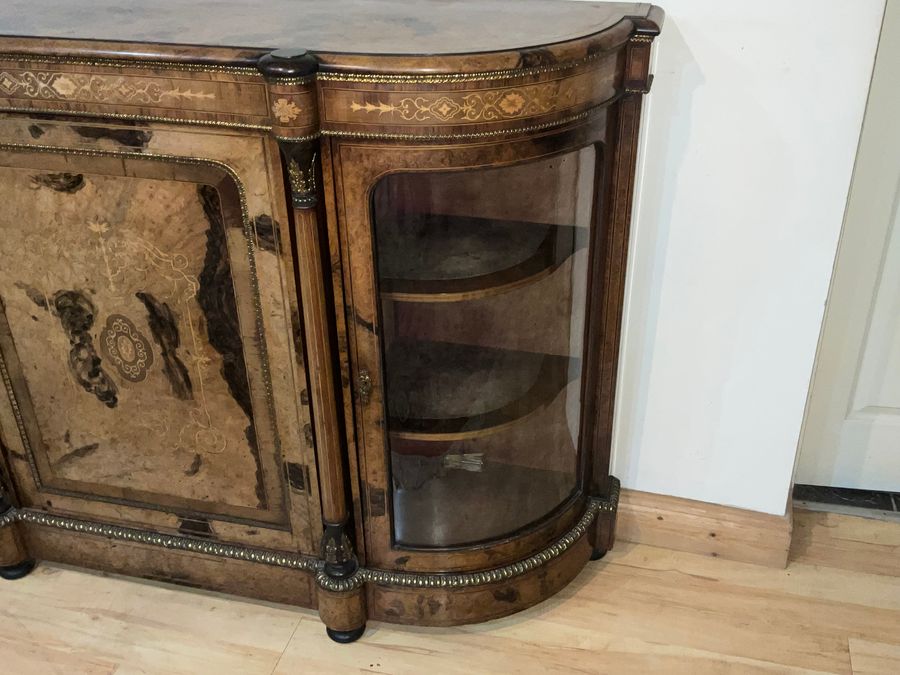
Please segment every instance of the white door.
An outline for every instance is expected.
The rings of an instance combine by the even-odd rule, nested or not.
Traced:
[[[796,483],[900,492],[900,0],[888,0],[850,196],[819,348],[796,475]]]

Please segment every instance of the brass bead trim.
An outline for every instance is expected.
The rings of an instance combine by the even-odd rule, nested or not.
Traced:
[[[481,82],[524,77],[560,72],[585,65],[607,56],[623,45],[618,45],[612,49],[591,54],[581,58],[550,65],[477,72],[436,74],[437,75],[353,73],[320,71],[316,76],[319,81],[331,81],[357,83],[407,83],[432,84]]]
[[[156,60],[139,60],[73,57],[25,53],[0,53],[0,61],[21,61],[70,65],[83,65],[93,67],[101,67],[147,69],[168,69],[189,72],[197,72],[218,73],[251,76],[261,79],[261,73],[254,66],[235,66]]]
[[[319,138],[323,134],[320,132],[315,132],[315,133],[303,136],[286,136],[276,135],[274,136],[275,140],[283,142],[298,143],[310,142]]]
[[[323,129],[320,135],[337,137],[367,139],[404,140],[417,140],[421,141],[436,140],[452,140],[477,139],[526,133],[553,128],[586,119],[620,98],[618,95],[610,99],[579,113],[571,115],[548,122],[523,127],[507,128],[489,131],[462,133],[434,134],[415,134],[397,133],[363,132]]]
[[[16,522],[29,523],[112,539],[160,547],[172,550],[186,551],[245,561],[308,571],[316,571],[320,565],[318,559],[306,555],[270,551],[263,549],[214,542],[204,539],[182,536],[167,535],[130,527],[100,523],[73,518],[51,515],[39,510],[12,508],[0,516],[0,527]]]
[[[366,583],[417,588],[447,588],[470,587],[505,581],[525,574],[550,562],[572,547],[585,533],[600,513],[615,513],[618,506],[620,487],[619,480],[610,476],[610,496],[606,499],[591,498],[584,514],[572,528],[553,544],[524,560],[494,569],[467,573],[424,573],[402,572],[361,568],[353,575],[344,579],[336,579],[319,570],[316,575],[316,582],[323,589],[334,592],[350,592]]]
[[[177,124],[259,130],[264,131],[271,131],[271,125],[196,119],[192,119],[142,115],[108,112],[93,112],[27,107],[13,107],[1,106],[0,112],[47,114],[119,119]]]
[[[309,84],[316,81],[317,77],[317,73],[314,73],[309,75],[297,78],[272,78],[266,81],[274,85],[302,85]]]
[[[616,513],[621,486],[615,477],[610,476],[610,493],[608,498],[589,500],[586,511],[575,525],[553,544],[524,560],[495,569],[466,573],[413,573],[361,568],[347,579],[337,579],[324,573],[322,560],[308,555],[278,552],[239,545],[217,543],[192,537],[168,535],[140,529],[48,514],[40,510],[10,508],[0,516],[0,528],[16,522],[28,523],[113,539],[167,548],[312,572],[316,573],[316,582],[322,589],[334,592],[350,592],[366,583],[417,588],[455,588],[479,586],[508,580],[521,576],[550,562],[571,548],[587,531],[600,513]]]
[[[11,406],[17,429],[24,447],[27,460],[34,480],[39,490],[42,486],[40,477],[29,438],[28,439],[27,431],[18,401],[15,396],[11,379],[1,349],[0,352],[0,375]],[[0,527],[4,524],[0,519]]]
[[[628,41],[635,43],[652,43],[655,39],[651,36],[641,35],[635,35]]]
[[[298,142],[312,141],[322,136],[327,136],[372,139],[403,140],[433,140],[476,139],[532,132],[563,125],[588,117],[599,109],[609,105],[620,97],[616,96],[583,112],[538,125],[481,132],[438,134],[416,134],[369,132],[359,132],[323,129],[315,133],[297,137],[285,136],[274,136],[277,141]],[[114,113],[104,113],[23,107],[0,107],[0,113],[16,113],[57,114],[78,117],[106,118],[201,126],[259,130],[260,131],[271,131],[273,126],[245,123],[162,117]]]
[[[216,167],[225,172],[234,183],[238,192],[242,222],[242,230],[247,250],[247,258],[254,315],[255,341],[260,361],[260,368],[271,432],[276,451],[280,457],[281,443],[277,428],[277,418],[272,386],[268,352],[255,256],[254,230],[247,206],[246,190],[235,169],[222,161],[194,157],[136,152],[128,152],[13,143],[0,143],[0,150],[6,151],[71,155],[93,157],[114,157],[170,163]],[[0,372],[7,395],[12,404],[13,411],[23,444],[26,449],[36,485],[41,488],[41,480],[35,464],[21,411],[13,389],[2,353],[0,353]]]

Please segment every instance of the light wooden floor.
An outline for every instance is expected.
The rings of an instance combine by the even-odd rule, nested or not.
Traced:
[[[793,559],[787,570],[777,570],[621,542],[605,560],[589,566],[561,595],[519,615],[487,624],[450,629],[414,629],[372,623],[362,641],[342,647],[329,641],[313,612],[42,565],[27,580],[0,584],[0,673],[12,675],[60,673],[281,673],[306,674],[358,672],[479,675],[483,673],[900,673],[900,524],[834,514],[796,511]]]

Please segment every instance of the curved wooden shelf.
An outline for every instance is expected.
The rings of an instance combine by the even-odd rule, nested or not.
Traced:
[[[378,257],[382,298],[405,302],[455,302],[491,296],[533,283],[549,275],[578,250],[586,246],[586,241],[581,241],[575,226],[440,215],[410,217],[390,224],[381,222],[376,228],[378,239]]]
[[[566,385],[580,375],[580,360],[561,356],[449,343],[400,340],[390,346],[387,356],[387,400],[390,436],[394,439],[441,442],[472,439],[495,433],[521,421],[551,402]]]

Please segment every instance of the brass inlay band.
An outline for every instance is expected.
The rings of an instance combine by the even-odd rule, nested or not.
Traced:
[[[526,77],[559,72],[579,67],[605,57],[626,43],[623,43],[609,50],[595,53],[580,58],[549,65],[478,72],[440,74],[436,75],[353,73],[319,71],[315,77],[321,81],[333,81],[357,83],[392,83],[431,84],[454,83],[481,82]]]
[[[53,109],[30,107],[12,107],[0,106],[0,113],[10,112],[16,113],[54,114],[100,118],[106,118],[190,125],[260,130],[265,131],[271,131],[272,125],[196,119],[190,119],[170,117],[140,115],[110,112],[98,112],[76,111],[61,109]],[[209,114],[228,114],[226,113],[205,113]]]
[[[618,95],[610,99],[579,113],[535,125],[478,132],[437,134],[425,134],[378,132],[363,132],[323,129],[321,135],[326,136],[343,137],[364,139],[409,140],[413,141],[478,139],[532,132],[553,128],[589,118],[618,99]]]
[[[15,397],[11,379],[1,349],[0,352],[0,378],[3,382],[4,388],[8,396],[17,428],[25,450],[25,454],[33,477],[38,488],[41,489],[41,483],[31,444],[27,435],[27,431],[17,398]]]
[[[168,69],[189,72],[201,72],[231,74],[262,78],[256,67],[250,66],[235,66],[155,60],[139,60],[92,58],[21,53],[0,53],[0,61],[12,61],[32,63],[49,63],[69,65],[83,65],[95,67],[150,69]]]
[[[320,138],[322,132],[315,132],[317,133],[301,136],[287,136],[277,135],[273,137],[278,141],[296,143],[301,143],[311,141]]]
[[[264,549],[212,542],[208,540],[185,536],[167,535],[136,528],[107,524],[67,517],[52,515],[39,510],[12,508],[0,516],[0,527],[17,522],[30,523],[117,540],[149,545],[168,549],[192,552],[313,572],[319,568],[320,563],[317,558],[300,554],[268,551]]]
[[[568,550],[587,533],[588,528],[601,513],[616,513],[620,490],[619,480],[610,476],[610,496],[604,499],[590,498],[584,514],[572,528],[549,546],[524,560],[494,569],[463,573],[414,573],[362,568],[346,579],[336,579],[324,573],[324,560],[309,555],[281,552],[240,545],[219,543],[194,537],[167,535],[137,528],[103,523],[49,514],[43,511],[29,508],[10,508],[0,516],[0,528],[16,522],[29,523],[118,540],[160,547],[173,550],[187,551],[311,572],[315,573],[317,584],[323,589],[334,592],[349,592],[367,583],[417,588],[454,588],[479,586],[508,580],[521,576],[550,562]]]
[[[305,85],[314,82],[317,78],[316,73],[298,78],[273,78],[267,81],[274,85]]]

